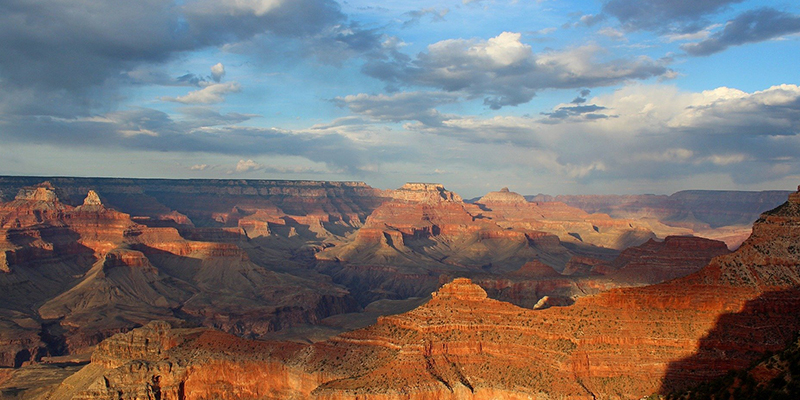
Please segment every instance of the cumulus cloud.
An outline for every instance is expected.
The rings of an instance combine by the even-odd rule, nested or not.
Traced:
[[[795,15],[769,8],[745,11],[726,24],[722,30],[699,42],[685,44],[680,47],[689,54],[695,56],[705,56],[720,52],[732,46],[765,41],[786,35],[800,32],[800,15]]]
[[[629,85],[610,94],[588,98],[589,92],[581,93],[586,102],[577,105],[573,102],[556,106],[539,118],[506,116],[488,118],[449,116],[434,127],[420,123],[406,125],[408,129],[461,142],[502,147],[501,153],[522,149],[537,155],[541,167],[560,176],[585,182],[601,180],[660,180],[709,174],[724,174],[737,183],[747,184],[764,180],[777,180],[789,177],[800,165],[800,87],[793,85],[779,85],[761,91],[749,92],[723,87],[697,93],[680,91],[674,86],[660,85]],[[794,168],[778,167],[788,165]]]
[[[203,171],[209,168],[209,165],[207,164],[195,164],[190,167],[190,170],[195,171]]]
[[[429,45],[426,52],[418,54],[415,59],[395,57],[391,60],[375,60],[366,64],[363,72],[392,84],[414,85],[432,87],[451,92],[463,92],[469,98],[484,98],[484,104],[493,109],[530,102],[537,90],[549,88],[568,88],[606,86],[620,83],[630,79],[644,79],[665,74],[669,71],[661,62],[645,57],[600,61],[604,50],[596,45],[588,45],[571,49],[534,54],[530,46],[521,42],[521,33],[504,32],[497,36],[486,40],[449,39]]]
[[[233,170],[238,173],[244,173],[256,171],[264,169],[265,167],[264,165],[256,162],[251,159],[246,160],[240,159]]]
[[[231,93],[236,93],[241,90],[241,86],[236,82],[228,82],[226,83],[220,83],[210,84],[198,90],[190,92],[187,95],[175,97],[162,97],[161,100],[188,104],[213,104],[220,103],[225,101],[225,95]]]
[[[212,77],[213,81],[219,83],[226,73],[224,65],[222,63],[218,63],[211,67],[211,69]]]

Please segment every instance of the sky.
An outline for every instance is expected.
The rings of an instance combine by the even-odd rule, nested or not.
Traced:
[[[800,9],[797,1],[713,0],[427,0],[345,0],[3,0],[0,4],[0,175],[261,179],[357,180],[386,190],[410,181],[439,183],[469,199],[506,186],[522,194],[668,194],[683,189],[790,190],[800,184]]]

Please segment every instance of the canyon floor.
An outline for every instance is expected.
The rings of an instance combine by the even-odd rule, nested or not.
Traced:
[[[800,329],[800,294],[800,193],[684,191],[670,196],[523,196],[505,188],[468,201],[438,184],[411,183],[395,190],[379,190],[359,182],[0,177],[0,388],[3,398],[34,399],[308,399],[637,399],[650,394],[679,395],[697,385],[723,379],[730,370],[746,370],[772,352],[785,352]],[[762,382],[784,377],[783,394],[792,388],[791,373],[755,373]]]

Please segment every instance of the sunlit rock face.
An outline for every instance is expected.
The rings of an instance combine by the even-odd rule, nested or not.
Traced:
[[[392,191],[392,198],[396,200],[415,202],[428,203],[433,204],[443,202],[462,202],[463,200],[460,196],[452,192],[446,190],[443,185],[434,183],[407,183],[396,190]]]
[[[484,204],[494,204],[498,203],[517,204],[523,204],[528,202],[525,197],[517,193],[510,191],[506,186],[499,191],[494,192],[490,192],[485,195],[478,200],[477,203]]]

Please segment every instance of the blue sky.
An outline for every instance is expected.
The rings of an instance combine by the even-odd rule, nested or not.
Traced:
[[[800,181],[800,94],[797,67],[800,63],[800,6],[794,2],[738,0],[476,1],[193,0],[124,2],[120,0],[11,0],[0,3],[0,164],[1,174],[207,178],[361,180],[380,188],[395,188],[407,181],[437,181],[469,198],[505,186],[522,193],[669,193],[683,189],[793,189]]]

